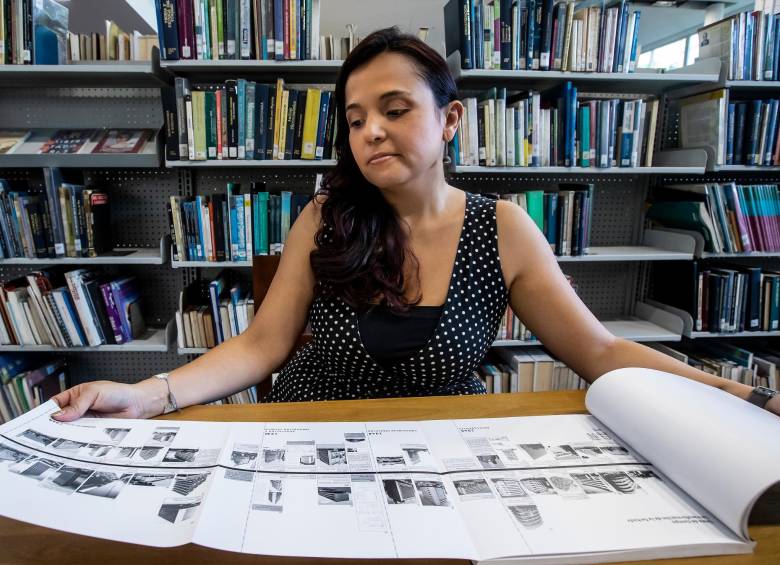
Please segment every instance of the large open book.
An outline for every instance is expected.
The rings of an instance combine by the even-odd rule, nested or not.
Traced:
[[[718,390],[668,373],[642,369],[620,369],[600,377],[588,391],[586,402],[591,415],[538,416],[491,419],[384,422],[274,423],[217,423],[86,418],[61,424],[48,417],[57,407],[48,403],[0,427],[0,515],[85,535],[155,546],[173,546],[191,542],[219,549],[256,554],[337,557],[429,557],[550,563],[583,563],[632,559],[750,552],[755,544],[748,538],[747,517],[758,497],[780,479],[780,418]]]

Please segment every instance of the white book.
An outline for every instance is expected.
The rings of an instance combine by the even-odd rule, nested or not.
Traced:
[[[505,116],[506,132],[505,144],[506,150],[506,166],[514,166],[517,164],[515,158],[515,131],[514,126],[515,122],[514,109],[510,107],[505,110],[506,118]]]
[[[311,59],[316,60],[320,59],[320,53],[319,49],[320,43],[320,0],[312,0],[311,5],[312,14],[311,21],[310,41],[311,47]]]
[[[246,59],[250,58],[252,41],[251,34],[252,30],[251,19],[250,0],[240,0],[240,44],[240,59]]]
[[[93,346],[101,345],[102,341],[98,332],[95,321],[91,313],[84,291],[84,286],[82,280],[83,276],[89,272],[84,269],[77,269],[77,270],[66,272],[65,277],[69,292],[75,305],[80,322],[88,341],[88,345]]]
[[[496,137],[496,166],[505,166],[506,162],[506,99],[500,97],[496,99],[495,115],[497,124]]]
[[[80,347],[86,345],[80,336],[79,327],[80,323],[78,319],[73,317],[62,294],[68,292],[66,289],[55,289],[52,293],[54,301],[62,319],[70,339],[74,347]]]
[[[479,155],[478,122],[478,114],[477,101],[475,97],[470,97],[466,99],[466,108],[468,116],[468,156],[467,165],[475,166],[479,164]]]
[[[252,207],[251,194],[245,193],[243,196],[244,207],[243,209],[244,213],[245,241],[245,248],[244,250],[245,260],[252,261],[253,253]]]
[[[177,330],[177,346],[181,349],[188,347],[186,340],[183,316],[181,311],[177,310],[175,313],[175,318]]]

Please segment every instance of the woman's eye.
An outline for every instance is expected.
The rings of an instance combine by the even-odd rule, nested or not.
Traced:
[[[355,120],[349,123],[350,128],[351,127],[358,127],[360,124],[360,120]]]
[[[395,109],[397,110],[392,110],[388,111],[388,114],[393,116],[397,117],[401,115],[406,112],[406,109]]]

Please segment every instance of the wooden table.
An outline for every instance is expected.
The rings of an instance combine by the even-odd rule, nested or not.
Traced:
[[[527,393],[478,396],[474,397],[445,397],[343,401],[262,405],[196,406],[162,418],[174,420],[243,421],[363,421],[474,418],[531,415],[584,413],[584,392]],[[44,563],[48,564],[77,563],[81,565],[112,565],[148,563],[159,560],[169,564],[197,565],[259,563],[290,565],[307,562],[335,563],[340,560],[264,557],[219,551],[191,544],[171,549],[163,549],[102,540],[48,529],[0,517],[0,564],[21,564]],[[756,552],[751,555],[661,560],[662,565],[777,565],[780,561],[780,506],[776,503],[764,509],[761,520],[773,520],[774,525],[751,525],[750,530],[752,538],[758,541]],[[443,563],[464,565],[465,561],[449,560],[404,560],[403,564],[420,563]],[[349,564],[372,563],[398,564],[398,560],[347,560]]]

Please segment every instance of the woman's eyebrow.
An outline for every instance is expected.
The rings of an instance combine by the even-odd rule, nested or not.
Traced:
[[[399,96],[409,96],[412,94],[410,92],[403,90],[392,90],[381,94],[379,98],[381,102],[387,99]],[[351,109],[360,108],[360,104],[354,102],[345,107],[345,112]]]

